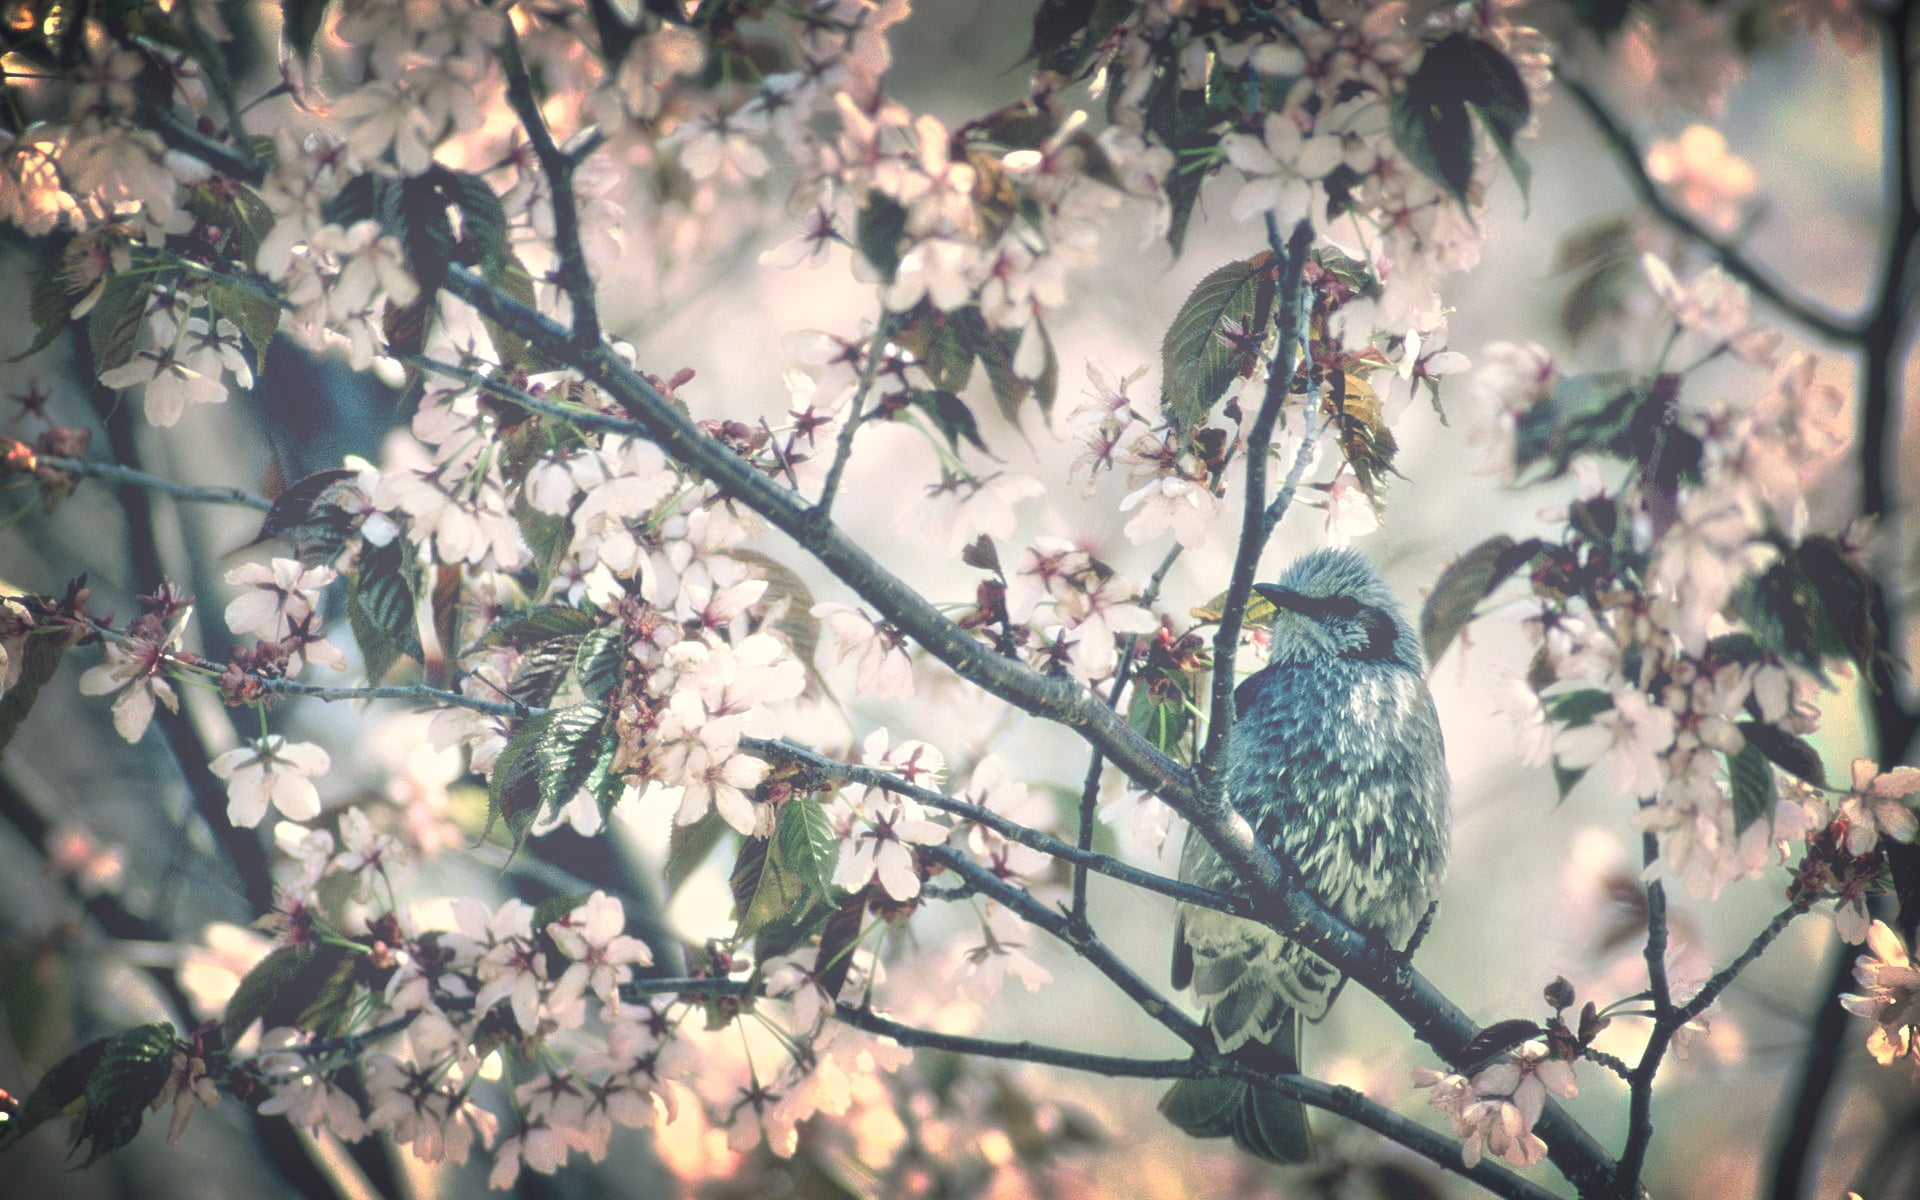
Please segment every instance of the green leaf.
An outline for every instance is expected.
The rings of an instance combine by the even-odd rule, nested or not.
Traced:
[[[1563,803],[1588,772],[1589,768],[1570,768],[1563,766],[1557,758],[1551,762],[1556,785],[1558,802]]]
[[[1547,478],[1560,478],[1580,454],[1600,452],[1619,454],[1612,448],[1625,440],[1637,413],[1643,406],[1644,394],[1627,371],[1613,371],[1562,378],[1548,401],[1534,406],[1518,418],[1515,439],[1515,469],[1521,473],[1537,463],[1549,463]]]
[[[1817,787],[1826,787],[1826,774],[1823,760],[1811,744],[1803,738],[1762,721],[1747,720],[1739,723],[1738,727],[1750,748],[1756,749],[1776,766]]]
[[[949,443],[950,449],[957,451],[960,440],[964,438],[970,444],[984,452],[990,453],[980,434],[977,422],[969,408],[959,396],[952,392],[939,389],[915,388],[906,392],[903,398],[908,403],[921,410]]]
[[[278,331],[281,312],[276,304],[253,290],[234,284],[215,284],[207,293],[210,306],[217,315],[233,323],[254,350],[256,366],[263,365],[270,341]]]
[[[593,629],[582,637],[575,654],[572,668],[573,676],[582,693],[590,700],[603,700],[619,683],[624,673],[626,658],[626,634],[622,628],[607,626]]]
[[[1157,677],[1158,688],[1149,685],[1149,680],[1144,676],[1136,680],[1130,694],[1128,713],[1129,725],[1163,753],[1178,759],[1184,754],[1181,744],[1192,725],[1192,713],[1188,704],[1184,685],[1172,676],[1163,674]],[[1157,691],[1172,691],[1173,696],[1162,700]]]
[[[131,273],[118,273],[108,281],[99,299],[88,314],[88,334],[93,353],[96,374],[122,366],[133,358],[138,335],[144,323],[147,301],[152,289],[152,277]]]
[[[1183,44],[1179,39],[1166,39],[1157,47],[1152,67],[1153,81],[1142,104],[1144,122],[1148,131],[1173,154],[1178,168],[1166,178],[1165,191],[1169,207],[1168,245],[1176,258],[1183,251],[1185,234],[1205,179],[1218,162],[1218,143],[1229,121],[1236,117],[1237,105],[1215,103],[1213,91],[1208,87],[1186,88],[1181,87]],[[1109,89],[1110,109],[1118,104],[1122,89]]]
[[[1198,283],[1169,326],[1162,343],[1162,408],[1180,430],[1188,432],[1204,424],[1212,407],[1233,380],[1258,366],[1260,345],[1264,342],[1276,286],[1271,252],[1262,252],[1251,258],[1226,264],[1212,271]]]
[[[1394,98],[1391,115],[1395,142],[1410,161],[1446,189],[1464,208],[1472,179],[1474,148],[1469,110],[1478,114],[1525,196],[1531,172],[1514,147],[1514,139],[1531,117],[1530,98],[1521,75],[1504,53],[1490,44],[1462,33],[1453,33],[1428,48],[1402,93]]]
[[[1759,819],[1771,820],[1777,798],[1777,786],[1767,757],[1757,744],[1750,742],[1736,754],[1726,757],[1735,822],[1736,836]]]
[[[19,675],[12,686],[0,695],[0,758],[4,757],[6,747],[28,715],[42,687],[54,675],[65,649],[65,639],[56,632],[28,635],[19,650]]]
[[[176,1031],[170,1023],[158,1022],[132,1028],[108,1039],[98,1061],[87,1078],[84,1093],[84,1107],[74,1144],[91,1140],[92,1146],[83,1166],[89,1166],[101,1156],[125,1145],[138,1133],[145,1113],[169,1078]]]
[[[464,172],[445,170],[436,175],[445,194],[461,215],[461,235],[454,248],[455,257],[464,264],[478,266],[488,282],[495,282],[507,264],[507,218],[500,198],[483,178]]]
[[[347,606],[351,630],[361,651],[369,683],[378,683],[402,655],[421,656],[421,649],[415,623],[416,607],[415,594],[408,567],[405,539],[397,536],[385,546],[365,545],[358,568],[349,582]]]
[[[781,811],[775,832],[776,850],[782,861],[794,871],[818,897],[829,898],[834,894],[831,879],[838,861],[838,842],[830,819],[819,802],[810,798],[800,797],[788,801]]]
[[[1538,538],[1519,543],[1507,535],[1495,535],[1467,551],[1441,572],[1421,610],[1421,634],[1428,664],[1435,663],[1472,617],[1474,608],[1545,545]]]
[[[584,635],[572,634],[538,641],[527,648],[516,667],[510,690],[510,699],[536,708],[551,704],[564,684],[584,640]]]
[[[797,920],[815,900],[805,878],[785,858],[776,839],[746,838],[731,877],[737,923],[737,937],[751,937],[772,922]]]
[[[1415,90],[1410,84],[1407,90],[1394,97],[1390,109],[1391,127],[1396,148],[1415,167],[1437,183],[1464,208],[1473,173],[1473,139],[1471,122],[1464,102]]]
[[[77,1111],[86,1091],[88,1081],[101,1061],[112,1038],[100,1038],[71,1053],[45,1073],[11,1119],[0,1126],[0,1149],[9,1146],[62,1112]]]
[[[1608,692],[1598,689],[1583,689],[1550,698],[1544,702],[1548,719],[1569,729],[1590,724],[1597,715],[1613,708],[1612,698]]]
[[[892,283],[897,272],[901,256],[899,243],[905,231],[907,210],[896,201],[876,190],[869,193],[868,201],[857,216],[855,241],[862,255],[885,283]]]
[[[948,328],[967,353],[977,357],[987,374],[989,385],[999,410],[1008,423],[1017,427],[1021,426],[1020,409],[1029,397],[1036,394],[1036,383],[1023,378],[1014,372],[1013,364],[1020,334],[1018,330],[996,330],[990,327],[976,308],[968,307],[948,313]],[[1041,402],[1043,413],[1051,406],[1051,396],[1042,396]]]
[[[36,273],[29,301],[29,312],[37,330],[36,336],[24,351],[6,360],[11,363],[18,363],[40,352],[53,343],[67,327],[71,310],[76,299],[71,290],[69,276],[62,270],[48,269]]]
[[[531,717],[508,740],[496,760],[488,781],[489,815],[485,833],[490,833],[495,821],[504,821],[512,838],[515,851],[523,843],[542,806],[542,794],[539,746],[554,715],[551,710]]]
[[[304,62],[313,51],[313,40],[321,35],[321,27],[326,19],[326,0],[280,0],[280,35],[292,60]]]
[[[608,710],[598,702],[588,702],[557,710],[551,714],[536,749],[542,814],[550,816],[568,803],[585,786],[604,756],[610,732],[607,728]]]
[[[230,1047],[236,1044],[251,1024],[265,1013],[291,981],[302,974],[303,969],[314,957],[313,947],[298,945],[281,945],[260,960],[242,979],[227,1004],[221,1023],[225,1044]]]
[[[289,485],[275,497],[256,534],[242,549],[291,533],[307,523],[312,515],[314,506],[335,487],[356,477],[356,471],[346,468],[336,468],[311,474]]]
[[[546,605],[504,620],[489,630],[476,644],[477,649],[504,645],[524,649],[554,638],[569,637],[582,637],[597,626],[593,614],[577,608],[561,605]]]

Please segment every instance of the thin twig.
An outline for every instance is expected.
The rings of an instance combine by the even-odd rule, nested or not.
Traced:
[[[1200,1059],[1192,1056],[1159,1059],[1092,1053],[1027,1041],[1007,1041],[931,1030],[900,1022],[873,1008],[838,1001],[832,1015],[843,1024],[908,1047],[930,1049],[963,1056],[1026,1062],[1086,1072],[1112,1078],[1165,1079],[1224,1077],[1268,1087],[1365,1126],[1499,1195],[1520,1200],[1551,1200],[1553,1193],[1493,1162],[1484,1160],[1474,1168],[1464,1167],[1457,1142],[1380,1105],[1352,1089],[1297,1075],[1269,1075],[1229,1058]],[[714,996],[749,997],[765,994],[756,981],[743,979],[669,978],[635,981],[620,986],[622,1001],[635,1002],[662,995],[687,1000]]]
[[[1562,75],[1558,79],[1610,146],[1643,204],[1689,240],[1709,251],[1726,271],[1792,319],[1834,340],[1857,341],[1865,328],[1861,319],[1841,316],[1789,290],[1751,262],[1742,249],[1710,232],[1685,210],[1669,201],[1646,170],[1644,153],[1599,97],[1581,81]]]
[[[602,341],[593,282],[581,239],[580,216],[572,182],[576,161],[557,148],[542,113],[511,22],[505,23],[498,56],[506,81],[506,97],[526,133],[548,183],[552,203],[557,277],[571,304],[573,336],[581,345],[593,345]]]
[[[1696,1019],[1710,1007],[1743,970],[1761,955],[1795,918],[1806,911],[1805,907],[1795,904],[1783,909],[1750,943],[1744,951],[1710,979],[1691,1000],[1673,1010],[1669,1020],[1677,1026],[1684,1025]]]
[[[1081,852],[1091,852],[1094,833],[1098,793],[1107,760],[1097,747],[1090,751],[1088,767],[1083,782],[1078,807],[1077,846]],[[1118,665],[1106,695],[1107,706],[1117,709],[1118,702],[1131,678],[1140,634],[1127,634],[1122,645]],[[1150,578],[1147,586],[1138,598],[1138,606],[1151,609],[1166,578],[1185,548],[1176,543],[1165,556]],[[1080,863],[1073,867],[1071,912],[1075,921],[1086,922],[1088,868]]]
[[[119,484],[135,486],[183,500],[236,505],[264,512],[271,510],[270,501],[239,488],[203,487],[183,484],[115,463],[40,454],[37,458],[39,464],[64,473],[86,478],[94,478]]]
[[[963,678],[1026,712],[1073,729],[1142,787],[1181,811],[1244,883],[1263,921],[1308,947],[1387,1003],[1420,1038],[1451,1062],[1479,1027],[1404,961],[1370,944],[1298,885],[1287,880],[1270,850],[1258,844],[1246,820],[1219,803],[1204,811],[1193,774],[1151,746],[1095,693],[1069,680],[1049,677],[994,652],[948,618],[832,522],[816,520],[812,507],[707,434],[606,347],[579,348],[562,326],[484,283],[474,272],[455,264],[449,271],[444,286],[551,360],[569,365],[610,395],[670,458],[701,474],[787,535],[875,610]],[[1558,1166],[1578,1188],[1604,1188],[1614,1172],[1610,1157],[1592,1135],[1550,1104],[1537,1127]]]
[[[1268,214],[1268,234],[1280,273],[1273,304],[1279,315],[1279,341],[1269,365],[1264,398],[1247,435],[1242,453],[1246,465],[1245,502],[1238,548],[1215,637],[1207,737],[1200,761],[1200,775],[1207,780],[1204,803],[1213,811],[1225,807],[1224,776],[1220,770],[1233,721],[1234,665],[1247,602],[1268,535],[1267,463],[1269,447],[1290,391],[1301,334],[1299,319],[1304,263],[1312,238],[1312,224],[1304,219],[1296,225],[1286,246],[1281,246],[1277,222]]]
[[[1250,915],[1251,909],[1246,900],[1163,877],[1024,826],[988,809],[914,784],[885,771],[839,761],[791,741],[743,737],[740,748],[769,761],[795,763],[845,782],[882,789],[972,822],[1012,841],[1074,865],[1187,903],[1240,915]]]

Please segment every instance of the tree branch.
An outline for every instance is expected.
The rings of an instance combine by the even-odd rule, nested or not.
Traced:
[[[1646,170],[1643,153],[1597,95],[1582,82],[1562,74],[1558,80],[1595,125],[1605,143],[1612,149],[1642,203],[1686,238],[1709,251],[1726,271],[1791,319],[1827,337],[1845,341],[1857,340],[1864,330],[1859,319],[1841,316],[1791,291],[1758,268],[1737,245],[1724,240],[1702,226],[1692,215],[1668,200]]]
[[[1208,1063],[1191,1057],[1153,1059],[1091,1053],[1026,1041],[1011,1042],[926,1029],[900,1022],[875,1009],[838,1001],[833,1012],[836,1021],[902,1045],[967,1056],[1037,1063],[1116,1078],[1171,1079],[1219,1076],[1268,1087],[1372,1129],[1498,1195],[1519,1200],[1551,1200],[1553,1193],[1497,1164],[1484,1161],[1472,1169],[1463,1165],[1457,1142],[1382,1106],[1351,1089],[1296,1075],[1269,1076],[1225,1057]],[[631,1002],[662,995],[680,998],[722,996],[748,997],[764,994],[751,980],[691,978],[636,981],[621,986],[621,999]]]
[[[571,183],[576,162],[557,148],[542,113],[511,21],[504,23],[498,56],[506,81],[506,98],[527,134],[548,183],[552,201],[557,277],[570,302],[574,339],[582,346],[599,345],[601,336],[594,286],[581,238],[579,212]]]
[[[235,505],[263,512],[271,510],[271,502],[238,487],[203,487],[183,484],[115,463],[39,454],[36,461],[41,465],[66,474],[143,488],[182,500]]]
[[[1303,220],[1296,225],[1286,246],[1281,246],[1276,220],[1268,213],[1268,235],[1280,274],[1273,302],[1279,321],[1279,341],[1269,365],[1264,400],[1249,430],[1242,454],[1246,465],[1245,500],[1238,549],[1215,636],[1207,739],[1200,758],[1200,774],[1206,782],[1202,803],[1215,810],[1226,808],[1225,783],[1220,770],[1234,719],[1235,660],[1247,601],[1271,528],[1266,519],[1269,504],[1266,494],[1268,452],[1281,412],[1290,393],[1300,338],[1299,320],[1304,261],[1313,236],[1311,222]]]
[[[1248,822],[1221,803],[1203,812],[1193,774],[1149,745],[1093,692],[1068,680],[1048,677],[995,653],[958,627],[833,524],[704,432],[605,346],[582,349],[573,345],[566,330],[536,311],[492,289],[471,271],[457,265],[448,270],[446,288],[525,341],[539,354],[572,367],[609,394],[666,454],[703,475],[782,531],[886,618],[964,678],[1032,715],[1056,722],[1079,733],[1132,779],[1185,815],[1246,884],[1259,919],[1307,946],[1386,1002],[1445,1060],[1452,1063],[1479,1027],[1398,956],[1384,952],[1334,917],[1301,887],[1288,881],[1271,852],[1256,843]],[[1604,1191],[1615,1166],[1591,1135],[1551,1104],[1537,1127],[1560,1169],[1583,1191]]]

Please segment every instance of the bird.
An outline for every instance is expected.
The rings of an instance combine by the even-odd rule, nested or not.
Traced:
[[[1450,785],[1440,724],[1426,681],[1424,653],[1413,623],[1378,570],[1356,550],[1323,548],[1298,558],[1275,581],[1252,589],[1275,607],[1267,663],[1239,684],[1223,769],[1227,797],[1263,844],[1329,909],[1362,934],[1402,947],[1431,909],[1442,880],[1450,839]],[[1339,969],[1267,925],[1182,902],[1176,909],[1172,977],[1176,989],[1192,988],[1218,1049],[1271,1074],[1299,1073],[1300,1020],[1322,1020],[1346,981]],[[1315,1151],[1303,1104],[1278,1092],[1232,1078],[1199,1077],[1178,1081],[1162,1098],[1160,1109],[1179,1129],[1200,1138],[1231,1136],[1244,1151],[1280,1165],[1311,1162]],[[1180,880],[1219,891],[1239,891],[1238,879],[1201,835],[1190,829],[1181,853]]]

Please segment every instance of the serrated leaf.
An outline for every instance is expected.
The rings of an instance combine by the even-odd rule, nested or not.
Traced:
[[[384,546],[366,546],[349,584],[347,605],[350,626],[361,653],[369,683],[377,683],[403,654],[419,658],[421,651],[415,623],[416,605],[414,587],[409,575],[405,539],[397,537]]]
[[[1766,722],[1749,720],[1737,724],[1749,747],[1756,749],[1776,766],[1817,787],[1827,787],[1824,763],[1819,754],[1807,740]]]
[[[555,637],[582,637],[596,627],[596,617],[584,610],[562,605],[546,605],[502,621],[486,632],[476,644],[476,648],[507,646],[526,649]]]
[[[176,1032],[170,1023],[158,1022],[131,1028],[107,1040],[99,1060],[87,1078],[84,1094],[84,1107],[74,1144],[89,1141],[93,1144],[83,1166],[91,1165],[102,1155],[124,1146],[137,1134],[146,1111],[169,1077]]]
[[[1494,1023],[1479,1031],[1462,1048],[1457,1062],[1463,1073],[1470,1074],[1488,1065],[1511,1049],[1543,1034],[1544,1030],[1535,1022],[1524,1019],[1510,1019]]]
[[[275,497],[256,534],[242,549],[286,534],[307,523],[317,502],[333,488],[356,477],[356,471],[346,468],[337,468],[314,473],[290,484]]]
[[[505,267],[507,250],[507,217],[500,198],[483,178],[469,173],[447,170],[437,176],[443,191],[461,216],[461,232],[453,254],[461,262],[478,267],[489,282],[493,282]]]
[[[1250,258],[1225,264],[1202,278],[1175,316],[1162,340],[1162,408],[1180,430],[1189,431],[1205,423],[1210,410],[1234,379],[1257,367],[1259,348],[1264,341],[1276,286],[1271,253],[1264,251]]]
[[[1772,768],[1760,747],[1751,741],[1736,754],[1726,757],[1736,836],[1761,818],[1771,821],[1778,795]]]
[[[781,811],[775,833],[776,849],[782,861],[796,873],[818,897],[827,898],[833,894],[831,879],[837,864],[838,842],[830,819],[819,802],[803,797],[790,800]]]
[[[1017,428],[1021,426],[1021,408],[1030,396],[1035,396],[1035,384],[1015,373],[1013,366],[1020,330],[996,330],[990,327],[976,308],[968,307],[948,313],[949,328],[966,352],[976,357],[987,374],[988,384],[998,409],[1006,421]],[[1045,411],[1050,399],[1041,405]]]
[[[962,334],[959,323],[964,320],[971,324],[980,318],[977,309],[970,305],[949,314],[934,307],[930,301],[923,301],[908,315],[895,336],[895,340],[918,360],[935,387],[957,392],[964,390],[971,377],[976,351]]]
[[[537,937],[545,933],[549,925],[569,917],[573,912],[589,903],[592,895],[578,892],[558,894],[542,901],[535,909],[531,922],[531,927]]]
[[[530,717],[508,740],[496,760],[488,781],[489,813],[486,832],[490,833],[496,821],[505,822],[517,852],[541,810],[542,798],[539,746],[554,715],[551,711]]]
[[[6,360],[11,363],[21,362],[50,346],[67,328],[71,310],[77,298],[71,292],[66,272],[50,268],[36,273],[29,301],[29,311],[37,330],[36,336],[24,350]]]
[[[804,906],[810,906],[814,901],[805,879],[791,866],[785,862],[775,839],[745,838],[731,878],[737,924],[736,936],[743,938],[753,936],[772,922],[796,919]]]
[[[900,241],[905,231],[907,210],[895,200],[876,190],[870,192],[866,205],[859,212],[856,223],[856,246],[884,283],[893,283],[900,261]]]
[[[536,749],[542,814],[550,815],[566,805],[586,784],[603,758],[609,733],[606,727],[608,712],[604,706],[594,701],[556,710],[550,716]]]
[[[314,1032],[323,1037],[341,1036],[349,1027],[356,1009],[355,1002],[360,990],[355,982],[357,957],[342,947],[326,947],[338,951],[332,959],[319,955],[303,969],[296,981],[284,991],[297,1002],[306,999],[291,1023],[296,1027]],[[331,969],[323,969],[328,961],[332,961]]]
[[[0,697],[0,758],[4,757],[5,749],[30,712],[40,690],[54,675],[65,649],[65,639],[57,634],[28,635],[18,651],[19,674],[12,685]]]
[[[1192,715],[1179,684],[1166,676],[1161,676],[1162,685],[1174,689],[1179,695],[1164,702],[1155,694],[1145,678],[1137,679],[1130,693],[1128,720],[1130,726],[1159,750],[1171,757],[1180,758],[1184,755],[1180,744],[1192,725]]]
[[[565,682],[584,639],[584,634],[569,634],[535,642],[526,649],[516,666],[509,693],[512,700],[534,707],[543,707],[551,703]]]
[[[227,1003],[221,1023],[226,1046],[236,1045],[253,1021],[265,1013],[291,981],[298,977],[314,957],[313,947],[300,945],[283,945],[276,948],[252,967],[242,979]]]
[[[1520,544],[1507,535],[1497,535],[1468,550],[1441,572],[1421,610],[1421,635],[1428,663],[1435,663],[1474,614],[1472,610],[1543,546],[1537,538]]]
[[[576,684],[589,700],[603,700],[621,680],[625,669],[626,645],[624,630],[616,627],[598,627],[583,636],[576,651],[572,671]]]
[[[0,1125],[0,1149],[9,1146],[52,1118],[73,1109],[84,1096],[89,1079],[101,1060],[112,1038],[100,1038],[72,1052],[45,1073],[10,1120]]]
[[[137,337],[143,325],[148,298],[152,290],[152,277],[123,271],[109,279],[99,299],[87,315],[89,339],[92,349],[96,374],[125,365],[134,356]]]
[[[1322,401],[1322,410],[1335,424],[1343,455],[1370,501],[1378,505],[1380,483],[1385,475],[1391,472],[1398,450],[1397,440],[1385,420],[1381,403],[1371,384],[1358,374],[1338,369],[1331,371]]]
[[[1531,100],[1521,75],[1504,53],[1490,44],[1462,33],[1451,34],[1428,48],[1391,108],[1395,141],[1409,161],[1441,185],[1464,207],[1472,178],[1474,150],[1469,110],[1478,114],[1525,196],[1531,171],[1514,146],[1514,139],[1531,117]]]

